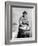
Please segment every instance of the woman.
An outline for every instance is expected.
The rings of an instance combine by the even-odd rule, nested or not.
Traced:
[[[20,38],[29,37],[29,34],[25,33],[26,31],[30,31],[29,22],[27,16],[27,12],[25,11],[24,10],[23,15],[24,16],[20,17],[19,22],[19,30],[17,38]]]

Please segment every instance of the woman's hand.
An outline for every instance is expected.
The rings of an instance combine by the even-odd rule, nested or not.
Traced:
[[[22,25],[20,28],[24,30],[30,30],[30,27],[26,25]]]
[[[20,28],[24,30],[26,30],[27,26],[28,25],[22,25]]]

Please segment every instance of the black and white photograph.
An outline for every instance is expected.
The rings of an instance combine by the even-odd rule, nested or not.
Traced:
[[[34,28],[35,26],[34,27],[32,25],[35,22],[32,20],[33,19],[33,15],[35,15],[35,12],[34,11],[35,11],[35,9],[34,6],[30,8],[30,7],[25,6],[25,8],[18,8],[18,7],[14,7],[12,8],[12,39],[14,39],[15,40],[16,37],[17,39],[21,39],[21,40],[25,38],[31,38],[36,36],[33,36],[33,34],[32,33],[33,31],[32,31],[33,30],[32,28]],[[35,16],[34,17],[35,17]],[[34,18],[35,19],[35,18]]]
[[[12,42],[16,42],[19,43],[21,41],[21,42],[24,42],[25,41],[25,43],[30,41],[31,42],[31,41],[34,41],[34,43],[36,38],[35,37],[36,37],[36,33],[37,31],[36,30],[35,20],[37,21],[35,18],[37,14],[36,14],[37,9],[36,9],[36,4],[28,3],[25,4],[25,3],[17,3],[15,4],[14,2],[12,3],[12,2],[9,2],[9,5],[8,4],[6,5],[7,8],[6,9],[7,12],[6,12],[6,15],[7,15],[7,28],[6,29],[7,29],[7,32],[5,36],[6,37],[6,44],[8,40],[9,43],[11,42],[12,43]],[[11,4],[11,7],[10,4]],[[14,4],[12,5],[12,4]],[[9,42],[9,41],[11,41]],[[8,2],[7,2],[8,3]],[[8,10],[9,9],[9,10]],[[8,31],[9,30],[9,31]]]
[[[32,15],[33,7],[32,9],[30,8],[12,8],[13,12],[12,18],[13,17],[12,20],[12,37],[15,38],[27,38],[32,37]],[[14,15],[15,16],[13,16],[13,15]]]

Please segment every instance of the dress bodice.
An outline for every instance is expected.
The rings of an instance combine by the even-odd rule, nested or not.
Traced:
[[[25,25],[29,25],[29,23],[28,19],[24,18],[22,18],[22,24]]]

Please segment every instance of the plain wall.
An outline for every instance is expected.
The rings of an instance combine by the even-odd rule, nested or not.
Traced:
[[[7,1],[7,0],[0,0],[0,46],[38,46],[38,43],[16,44],[16,45],[5,45],[5,1]],[[33,2],[33,3],[37,3],[38,4],[38,0],[11,0],[11,1],[16,1],[16,2]],[[37,40],[38,40],[38,29],[37,29]],[[38,14],[37,14],[37,23],[38,23]],[[38,8],[38,5],[37,5],[37,8]],[[9,2],[10,0],[8,0]],[[38,27],[38,24],[37,24]],[[38,9],[37,10],[38,11]],[[38,13],[38,12],[37,12]]]

